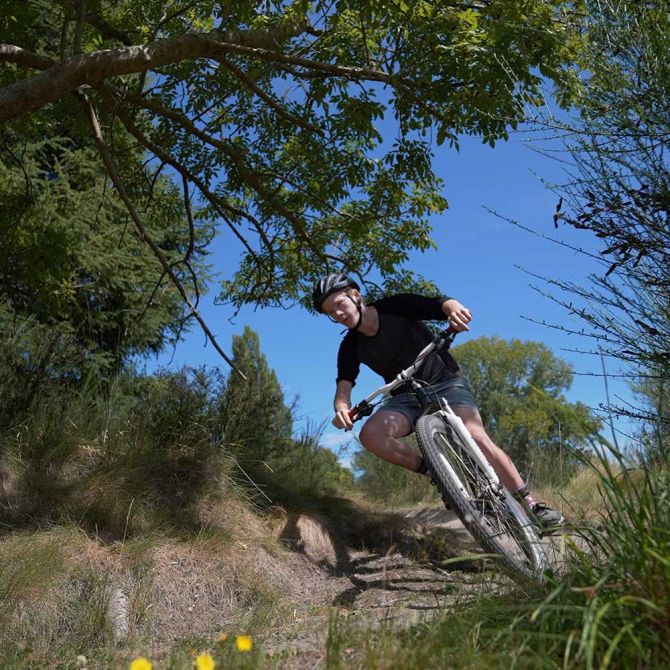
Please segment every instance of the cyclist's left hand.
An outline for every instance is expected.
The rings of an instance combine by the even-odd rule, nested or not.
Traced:
[[[458,332],[466,331],[470,331],[468,324],[472,319],[472,315],[469,309],[455,299],[448,299],[443,305],[443,310],[448,317],[448,322],[451,327]]]

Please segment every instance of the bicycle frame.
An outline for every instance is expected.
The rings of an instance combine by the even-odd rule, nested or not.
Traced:
[[[396,378],[387,384],[376,389],[363,400],[349,410],[349,415],[353,422],[371,414],[373,410],[372,401],[382,395],[386,395],[399,386],[409,382],[412,390],[425,410],[428,406],[428,401],[425,394],[425,390],[415,381],[413,376],[427,357],[438,352],[444,346],[450,346],[457,332],[450,327],[442,332],[428,345],[420,352],[414,362],[407,368],[399,373]],[[440,409],[435,412],[456,431],[480,465],[493,485],[502,488],[499,477],[470,434],[461,418],[452,409],[445,398],[438,397]],[[451,465],[445,460],[444,465],[453,472]]]

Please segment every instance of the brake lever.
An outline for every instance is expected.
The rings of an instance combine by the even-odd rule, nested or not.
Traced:
[[[449,349],[459,331],[455,330],[452,326],[450,326],[439,334],[439,338],[443,340],[445,348]]]
[[[371,404],[364,400],[363,400],[348,411],[349,418],[351,419],[352,423],[354,423],[364,417],[372,414],[374,408]]]

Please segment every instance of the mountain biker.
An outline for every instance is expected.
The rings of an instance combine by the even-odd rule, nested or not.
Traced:
[[[420,351],[435,338],[424,320],[443,320],[458,332],[467,331],[472,317],[470,310],[455,299],[445,296],[431,297],[412,294],[398,294],[367,304],[363,301],[358,284],[350,277],[342,273],[329,273],[315,285],[312,298],[315,311],[326,314],[332,321],[344,325],[348,331],[339,346],[333,426],[342,429],[351,429],[353,425],[348,412],[351,408],[351,393],[362,362],[382,376],[388,383],[413,362]],[[544,528],[559,526],[564,520],[562,513],[533,498],[512,461],[488,436],[467,380],[460,372],[458,364],[450,353],[443,349],[438,354],[426,360],[414,377],[431,385],[448,403],[460,418],[506,487],[520,500],[524,500]],[[391,392],[390,396],[362,427],[359,438],[365,448],[384,460],[424,475],[430,475],[420,453],[399,439],[411,433],[422,409],[415,397],[401,387]]]

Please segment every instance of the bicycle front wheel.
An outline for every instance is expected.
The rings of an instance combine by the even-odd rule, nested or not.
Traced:
[[[499,557],[501,565],[511,576],[526,580],[541,581],[548,564],[540,539],[532,522],[524,508],[501,486],[491,482],[486,472],[473,455],[470,448],[446,420],[435,414],[422,416],[417,422],[416,433],[419,446],[445,502],[453,508],[467,529],[486,551]]]

